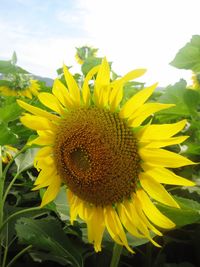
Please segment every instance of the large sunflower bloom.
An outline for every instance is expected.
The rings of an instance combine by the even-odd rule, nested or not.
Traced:
[[[37,96],[38,95],[38,91],[40,88],[38,82],[36,80],[32,80],[32,79],[30,80],[21,86],[16,85],[4,86],[0,86],[0,93],[1,93],[6,96],[24,96],[31,99],[33,95]]]
[[[70,206],[71,224],[78,216],[87,223],[89,242],[93,243],[96,251],[100,251],[103,234],[106,228],[115,242],[124,246],[132,252],[127,240],[126,231],[138,238],[146,238],[156,245],[160,246],[151,238],[151,232],[162,235],[158,228],[169,229],[175,227],[174,223],[160,212],[154,204],[153,199],[169,206],[179,208],[178,204],[166,190],[162,184],[172,184],[188,186],[192,186],[193,182],[174,174],[169,168],[175,168],[193,164],[190,160],[176,153],[163,149],[167,146],[181,143],[188,137],[184,136],[175,136],[186,124],[185,120],[173,124],[151,125],[141,125],[153,113],[174,106],[169,104],[145,103],[157,86],[157,83],[140,91],[127,101],[124,105],[120,106],[123,96],[123,86],[127,81],[137,78],[145,73],[144,69],[133,70],[118,80],[110,82],[110,71],[108,62],[104,59],[101,65],[93,68],[86,76],[81,91],[66,67],[64,65],[64,72],[67,88],[57,79],[53,86],[52,93],[40,93],[38,97],[42,104],[52,110],[53,114],[18,100],[19,105],[33,114],[25,114],[21,119],[22,123],[26,126],[37,131],[39,136],[32,142],[42,146],[35,158],[35,165],[40,172],[35,184],[35,190],[45,187],[48,187],[43,196],[41,206],[45,205],[56,198],[62,183],[66,184],[67,195]],[[91,93],[88,83],[95,74],[96,76],[93,93]]]

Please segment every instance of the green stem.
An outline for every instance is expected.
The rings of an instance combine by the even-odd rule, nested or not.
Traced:
[[[20,173],[19,171],[13,178],[11,182],[9,184],[4,194],[2,201],[2,206],[3,206],[6,200],[8,194],[11,188],[18,177]]]
[[[29,208],[18,211],[12,214],[4,221],[0,227],[0,234],[1,232],[8,222],[12,219],[18,216],[19,215],[29,212],[35,211],[40,209],[40,207],[31,207],[33,208]]]
[[[17,259],[31,248],[32,248],[32,245],[30,245],[28,246],[22,250],[16,255],[15,256],[8,264],[7,267],[11,267],[13,264],[14,263],[15,263]]]
[[[2,165],[2,148],[0,145],[0,203],[2,203],[3,196],[4,184],[3,174]],[[3,220],[3,206],[4,205],[0,204],[0,227],[2,226]],[[2,248],[1,233],[0,236],[0,266],[1,264],[1,258],[2,252]]]
[[[2,165],[2,148],[0,145],[0,203],[2,203],[3,196],[4,184],[3,174]],[[3,205],[0,205],[0,227],[3,221]]]
[[[29,147],[26,146],[24,147],[17,153],[15,155],[9,162],[4,169],[3,174],[2,172],[3,180],[6,175],[8,170],[14,161],[18,156],[19,155],[25,151],[25,150],[29,148]]]
[[[121,254],[123,248],[124,247],[120,245],[116,243],[115,242],[113,249],[112,257],[110,267],[117,267],[119,263]]]
[[[7,245],[4,250],[4,255],[2,265],[2,267],[5,267],[6,266],[6,262],[8,250],[8,249]]]

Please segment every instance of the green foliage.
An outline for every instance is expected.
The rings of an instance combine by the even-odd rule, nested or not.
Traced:
[[[113,241],[106,231],[102,241],[103,252],[95,254],[92,245],[88,245],[87,230],[87,225],[79,218],[70,226],[69,204],[66,197],[66,187],[62,187],[56,199],[43,208],[39,209],[41,198],[46,190],[41,188],[40,193],[31,190],[39,172],[33,165],[35,155],[39,148],[35,145],[27,148],[27,141],[36,137],[34,132],[21,124],[20,117],[24,111],[16,102],[17,97],[5,96],[0,97],[0,146],[11,145],[21,150],[15,159],[11,159],[10,163],[1,165],[0,170],[0,196],[1,204],[0,209],[0,225],[1,229],[0,236],[2,247],[2,253],[5,257],[6,267],[8,262],[13,259],[13,255],[18,256],[28,244],[28,250],[24,250],[27,255],[16,260],[16,266],[29,266],[33,262],[58,264],[55,266],[96,267],[109,266],[113,245]],[[162,245],[162,249],[153,248],[148,239],[140,239],[127,234],[128,241],[137,253],[132,257],[126,250],[122,251],[123,256],[120,260],[121,266],[137,266],[168,267],[182,266],[189,267],[200,266],[200,260],[193,260],[184,259],[168,261],[174,243],[176,247],[181,244],[187,250],[186,243],[183,239],[183,234],[188,243],[198,249],[200,234],[200,164],[195,166],[177,169],[175,174],[194,180],[197,184],[192,187],[168,188],[174,190],[174,196],[181,209],[172,208],[156,202],[158,209],[176,223],[176,230],[165,232],[163,237],[152,235],[156,242]],[[172,123],[187,118],[187,125],[180,135],[186,135],[190,137],[182,144],[169,148],[199,163],[200,153],[200,91],[188,89],[187,82],[182,79],[174,84],[155,92],[150,98],[150,102],[157,102],[176,105],[174,107],[158,112],[150,117],[147,122],[151,120],[155,124]],[[195,72],[200,72],[200,36],[194,35],[190,41],[176,55],[171,65],[178,68],[191,70]],[[82,61],[81,66],[81,73],[75,73],[74,78],[80,86],[83,84],[84,78],[91,69],[101,63],[102,58],[95,55],[98,49],[84,46],[77,49],[77,54]],[[28,72],[17,65],[17,56],[14,51],[11,59],[6,61],[0,61],[0,72],[3,76],[0,82],[0,86],[10,86],[10,77],[27,77]],[[131,81],[125,84],[122,104],[144,87],[145,81],[140,83]],[[23,97],[23,101],[51,112],[51,110],[43,106],[36,97],[29,99]],[[47,86],[45,81],[40,81],[41,92],[51,92],[51,86]],[[63,69],[59,67],[57,71],[61,81],[65,84]],[[120,75],[116,74],[110,62],[112,80],[118,79]],[[1,217],[2,212],[5,217]]]
[[[0,122],[0,144],[1,146],[6,145],[16,144],[18,141],[18,136],[10,130],[10,129],[7,124],[3,123],[5,122]]]
[[[177,227],[181,227],[189,224],[196,223],[200,223],[200,203],[197,202],[191,199],[187,199],[182,197],[177,197],[176,195],[175,199],[180,206],[180,209],[178,209],[166,206],[159,204],[157,205],[160,211],[173,221],[175,223]]]
[[[83,261],[81,251],[76,248],[67,236],[63,230],[59,222],[53,218],[51,218],[40,220],[35,220],[27,218],[22,218],[17,221],[15,228],[16,227],[17,234],[20,242],[33,245],[35,247],[51,255],[51,260],[58,262],[65,266],[69,264],[74,267],[83,267]]]
[[[200,70],[200,36],[198,35],[193,35],[193,36],[190,42],[189,42],[182,48],[179,51],[176,55],[172,62],[170,64],[175,67],[180,69],[184,69],[191,70],[195,72],[199,72]]]

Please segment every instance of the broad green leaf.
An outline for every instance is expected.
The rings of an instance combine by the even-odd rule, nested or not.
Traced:
[[[19,114],[20,115],[22,110],[21,109],[17,103],[15,102],[16,103],[12,103],[8,105],[4,105],[1,109],[0,107],[0,121],[8,122],[13,121],[19,118]]]
[[[181,79],[180,81],[172,86],[173,85],[168,86],[161,97],[158,100],[158,102],[162,103],[171,104],[175,104],[176,106],[166,110],[159,112],[162,114],[170,114],[180,116],[180,115],[185,116],[186,116],[190,115],[190,111],[193,106],[193,103],[190,103],[189,107],[188,105],[188,101],[185,102],[186,96],[188,93],[186,87],[187,85],[185,80]],[[194,102],[194,106],[196,107],[196,105]]]
[[[10,81],[6,80],[0,80],[0,86],[9,86],[10,85]]]
[[[177,68],[184,69],[188,69],[192,70],[196,72],[200,71],[200,36],[198,35],[194,35],[191,40],[191,41],[187,43],[184,47],[180,49],[173,60],[170,64],[175,67]]]
[[[32,167],[33,165],[34,158],[36,153],[37,153],[38,149],[36,148],[32,148],[28,149],[25,153],[20,154],[15,160],[16,166],[17,164],[17,172],[21,172]]]
[[[81,253],[70,240],[63,230],[59,222],[53,218],[48,218],[40,220],[36,220],[28,218],[22,218],[17,221],[16,226],[15,226],[18,238],[19,238],[20,242],[32,245],[38,249],[43,251],[47,251],[51,256],[51,260],[53,255],[63,260],[66,265],[69,264],[74,267],[83,267],[83,261]]]
[[[18,136],[12,132],[10,128],[3,122],[0,122],[0,145],[9,145],[16,144],[18,141]]]
[[[194,90],[186,89],[183,96],[184,102],[187,105],[191,112],[195,112],[200,104],[200,96],[199,92],[198,92]]]
[[[179,205],[180,205],[181,209],[178,209],[166,206],[159,204],[157,204],[157,206],[162,213],[168,217],[175,223],[177,227],[179,227],[190,224],[200,222],[200,203],[197,202],[193,200],[180,197],[174,196],[175,199]]]

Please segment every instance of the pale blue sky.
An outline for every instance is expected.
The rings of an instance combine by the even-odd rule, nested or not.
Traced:
[[[107,56],[108,60],[114,62],[113,66],[118,73],[123,74],[132,69],[140,67],[148,68],[148,73],[144,78],[147,83],[158,81],[161,86],[178,81],[181,77],[188,78],[191,74],[187,71],[180,71],[168,65],[175,55],[179,48],[189,41],[193,34],[200,34],[199,29],[199,18],[200,0],[195,0],[109,0],[0,0],[0,33],[1,37],[0,48],[0,59],[9,59],[13,51],[16,50],[19,59],[18,63],[32,73],[54,78],[56,75],[56,70],[64,62],[68,65],[75,65],[74,71],[79,69],[74,59],[75,47],[81,46],[86,44],[99,48],[99,52],[100,56]]]

